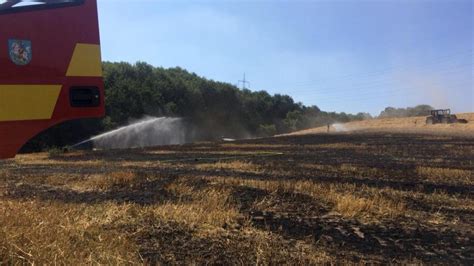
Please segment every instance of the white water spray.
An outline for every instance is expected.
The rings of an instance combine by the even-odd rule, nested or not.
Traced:
[[[350,130],[344,125],[340,123],[334,123],[336,124],[332,124],[332,126],[336,131],[337,132],[346,132]]]
[[[138,148],[166,145],[184,144],[186,140],[186,130],[182,118],[158,117],[147,117],[127,126],[122,127],[102,134],[91,138],[75,145],[72,147],[77,147],[87,143],[93,143],[94,148],[103,149],[115,149]]]

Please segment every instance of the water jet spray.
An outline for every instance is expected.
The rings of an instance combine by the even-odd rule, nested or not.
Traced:
[[[163,117],[147,117],[131,124],[93,137],[78,143],[72,146],[73,149],[116,149],[139,148],[150,147],[164,145],[173,145],[184,144],[186,141],[186,127],[183,118]]]

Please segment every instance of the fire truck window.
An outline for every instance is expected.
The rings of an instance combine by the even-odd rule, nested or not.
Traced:
[[[14,11],[29,10],[37,8],[42,8],[57,7],[71,5],[80,4],[85,0],[0,0],[0,12],[4,13],[5,12]]]

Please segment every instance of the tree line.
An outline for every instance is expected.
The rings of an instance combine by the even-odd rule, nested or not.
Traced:
[[[140,119],[145,116],[168,116],[185,118],[193,128],[194,132],[198,132],[196,138],[202,140],[211,140],[225,136],[230,138],[263,137],[324,125],[336,122],[346,122],[370,118],[369,114],[365,113],[351,114],[321,111],[317,106],[306,106],[293,100],[290,96],[279,94],[271,95],[265,91],[251,91],[247,89],[240,89],[231,84],[207,79],[178,67],[166,69],[161,67],[155,67],[143,62],[133,64],[122,62],[104,62],[103,67],[106,98],[106,116],[101,119],[86,119],[71,121],[58,125],[45,131],[33,139],[24,147],[22,151],[36,151],[53,147],[60,147],[73,144],[97,134],[128,124],[132,120]]]

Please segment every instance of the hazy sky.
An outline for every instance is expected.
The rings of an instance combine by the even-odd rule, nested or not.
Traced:
[[[405,107],[425,103],[441,108],[451,108],[458,112],[474,112],[473,51],[473,17],[474,9],[472,1],[437,0],[327,1],[220,1],[99,0],[99,10],[103,59],[111,61],[144,61],[156,66],[170,67],[179,66],[206,78],[235,84],[246,73],[252,90],[266,90],[271,93],[287,94],[307,105],[316,105],[326,111],[365,112],[377,114],[387,106]]]

